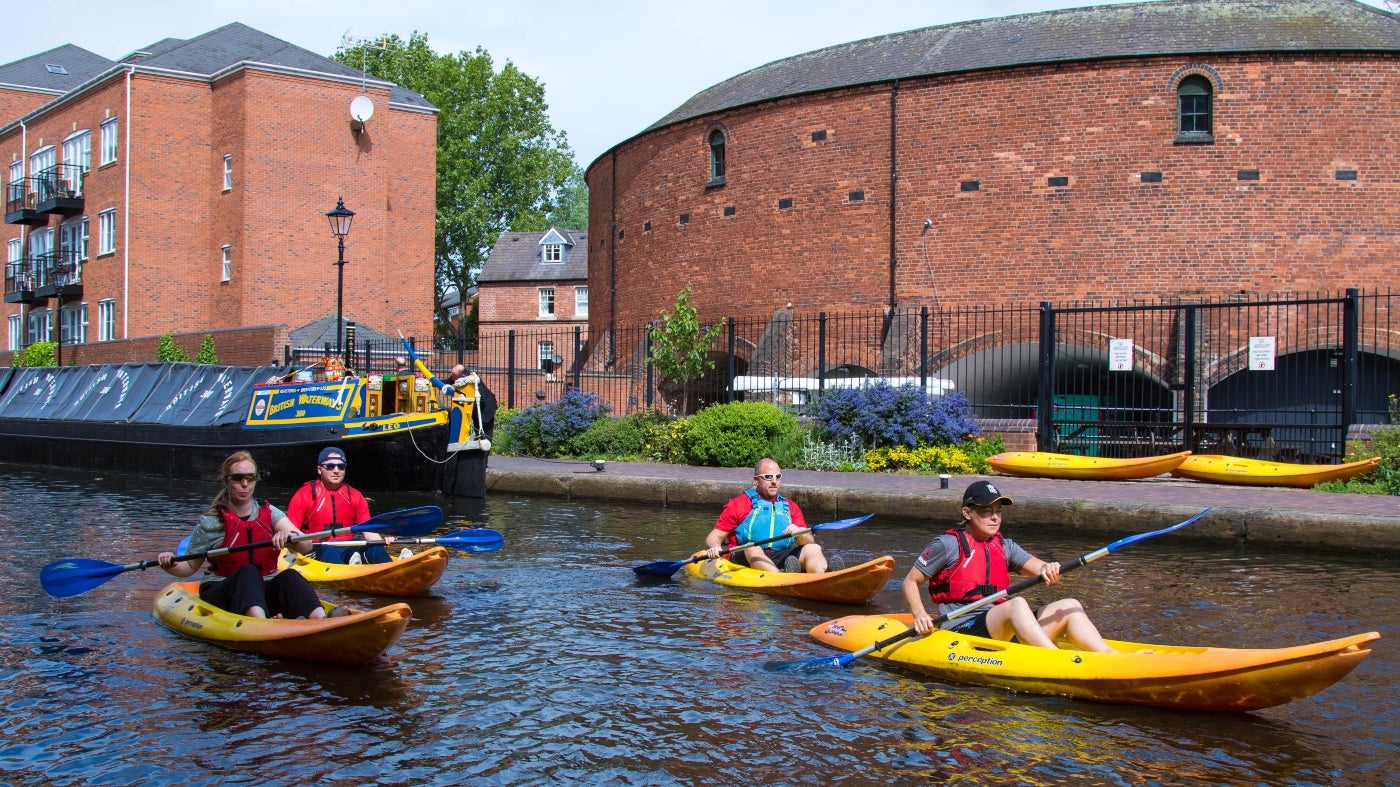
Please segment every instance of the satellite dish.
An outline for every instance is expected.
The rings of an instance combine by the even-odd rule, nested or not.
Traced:
[[[374,109],[373,102],[367,96],[361,95],[352,100],[350,107],[350,113],[352,118],[358,122],[363,123],[367,121],[372,117]]]

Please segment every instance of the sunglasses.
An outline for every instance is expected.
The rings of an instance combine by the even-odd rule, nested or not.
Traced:
[[[329,471],[344,471],[347,467],[346,463],[340,462],[326,462],[319,465],[319,466]]]
[[[782,474],[780,473],[770,473],[766,474],[755,475],[754,478],[768,481],[781,480]]]
[[[252,483],[256,483],[260,478],[260,473],[255,472],[251,473],[242,473],[228,474],[224,476],[225,480],[233,482]]]

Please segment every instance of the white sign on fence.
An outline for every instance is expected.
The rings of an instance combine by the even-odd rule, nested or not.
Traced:
[[[1249,369],[1254,370],[1275,370],[1276,347],[1274,336],[1249,337]]]
[[[1109,371],[1133,371],[1133,351],[1134,343],[1132,339],[1122,339],[1116,338],[1110,340],[1109,357]]]

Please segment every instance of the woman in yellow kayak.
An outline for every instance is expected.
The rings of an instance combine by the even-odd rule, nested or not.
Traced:
[[[925,548],[901,586],[917,632],[924,635],[933,629],[933,618],[926,610],[922,598],[925,584],[940,616],[1009,587],[1009,571],[1015,570],[1026,576],[1040,575],[1047,585],[1060,579],[1060,563],[1040,560],[1001,534],[1002,506],[1014,503],[987,480],[968,485],[961,502],[962,525],[941,535]],[[1023,644],[1053,648],[1055,639],[1064,633],[1083,650],[1113,653],[1076,599],[1061,599],[1034,611],[1023,597],[1011,597],[969,615],[947,621],[942,627],[970,635],[1001,640],[1016,639]]]
[[[221,490],[201,518],[190,539],[187,553],[206,552],[214,549],[244,546],[253,543],[270,542],[269,546],[234,551],[209,560],[211,573],[200,583],[200,599],[220,608],[252,617],[322,618],[326,616],[314,589],[306,579],[293,570],[277,573],[279,553],[299,531],[281,510],[253,496],[260,475],[250,453],[238,451],[226,458],[220,466]],[[175,552],[165,551],[156,556],[161,568],[174,577],[189,578],[205,564],[205,558],[174,562]],[[311,541],[292,542],[289,547],[303,554],[311,551]]]

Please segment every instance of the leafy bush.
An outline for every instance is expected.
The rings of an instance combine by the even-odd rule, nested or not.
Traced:
[[[555,402],[528,407],[512,417],[508,423],[511,450],[520,455],[544,457],[562,456],[571,440],[587,431],[595,422],[607,415],[609,409],[598,395],[571,389]]]
[[[732,402],[709,406],[686,420],[677,444],[681,454],[680,460],[692,465],[727,467],[740,467],[752,465],[771,452],[776,442],[784,436],[799,431],[796,417],[767,402]]]
[[[218,364],[218,358],[216,352],[213,338],[211,334],[205,334],[195,358],[194,362],[198,364]]]
[[[1316,486],[1317,490],[1335,492],[1400,495],[1400,427],[1384,427],[1374,431],[1366,447],[1347,457],[1345,461],[1356,461],[1380,456],[1381,461],[1375,470],[1364,476],[1343,481],[1325,482]]]
[[[175,341],[174,333],[171,332],[161,336],[158,346],[157,362],[189,362],[190,358],[187,352]]]
[[[953,393],[931,398],[920,387],[910,384],[896,388],[882,381],[868,387],[826,390],[816,400],[810,414],[819,426],[825,439],[835,443],[855,440],[872,447],[881,447],[955,444],[980,433],[963,394]]]
[[[27,346],[22,353],[18,353],[13,356],[15,365],[25,367],[44,367],[57,365],[57,345],[53,342],[36,342]]]
[[[804,436],[800,459],[793,466],[803,469],[840,472],[863,471],[870,469],[866,463],[864,447],[856,440],[834,443],[823,442],[817,435],[809,434]]]
[[[623,460],[664,462],[668,460],[671,454],[669,443],[669,425],[673,419],[657,411],[651,410],[617,418],[600,418],[586,431],[570,440],[567,447],[569,455],[582,458],[598,458]]]
[[[495,412],[494,428],[490,431],[491,447],[491,453],[496,455],[507,456],[515,454],[511,437],[510,422],[520,411],[512,408],[501,407]]]

